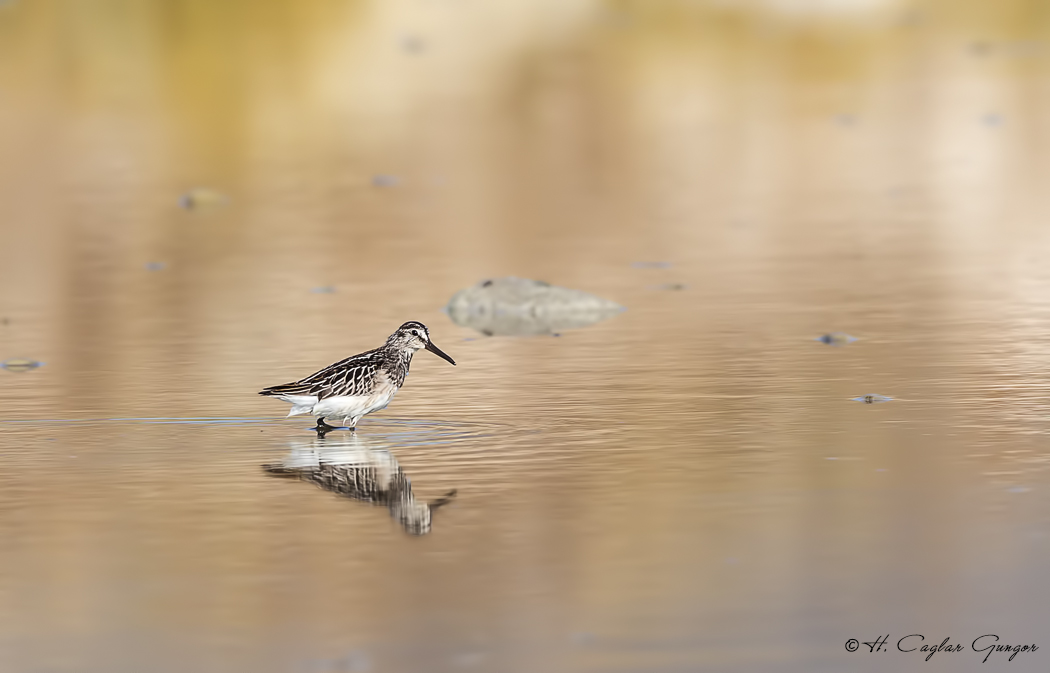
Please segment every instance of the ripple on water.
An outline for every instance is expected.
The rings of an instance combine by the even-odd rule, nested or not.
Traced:
[[[304,420],[267,417],[123,417],[119,418],[4,420],[0,426],[18,437],[18,449],[6,455],[7,466],[13,470],[46,465],[49,472],[63,465],[75,466],[78,471],[93,468],[106,470],[113,478],[138,482],[165,481],[160,475],[179,475],[177,479],[198,479],[228,483],[233,489],[266,475],[260,473],[260,465],[277,463],[292,451],[343,444],[352,436],[359,447],[391,453],[425,500],[456,489],[463,507],[475,498],[518,488],[525,483],[547,483],[553,475],[580,469],[593,473],[627,470],[622,460],[591,460],[596,451],[606,457],[628,451],[633,445],[616,439],[620,433],[609,431],[611,443],[595,440],[594,433],[582,433],[551,425],[540,429],[503,423],[390,417],[364,419],[354,435],[345,430],[333,431],[320,441]]]
[[[470,483],[469,492],[498,490],[521,481],[528,474],[546,471],[573,454],[561,442],[533,429],[497,423],[384,418],[359,426],[356,436],[369,445],[395,453],[412,476],[440,480],[463,490]]]
[[[260,451],[274,453],[314,440],[315,435],[308,425],[283,418],[233,417],[116,417],[76,419],[18,419],[0,420],[0,426],[33,438],[60,437],[67,446],[97,443],[110,436],[132,434],[142,439],[133,446],[134,453],[171,453],[184,459],[191,450],[194,460],[239,461],[246,453],[257,459]],[[371,448],[390,451],[416,468],[430,473],[507,475],[527,464],[543,463],[562,453],[557,443],[539,441],[536,431],[499,423],[421,419],[377,418],[363,421],[354,435],[359,443]],[[320,443],[331,446],[340,443],[343,436],[352,436],[348,430],[336,430]],[[186,428],[180,432],[160,431],[165,426]],[[106,442],[107,451],[122,451],[121,447]],[[229,433],[199,432],[226,429]]]

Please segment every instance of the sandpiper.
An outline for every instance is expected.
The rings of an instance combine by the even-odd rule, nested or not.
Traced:
[[[354,430],[358,421],[365,415],[385,408],[403,384],[413,356],[419,349],[426,349],[454,365],[455,361],[432,343],[426,326],[419,322],[409,321],[400,326],[381,347],[342,360],[298,381],[266,388],[258,394],[276,397],[293,405],[288,416],[312,413],[317,419],[316,432],[321,436],[336,427],[325,423],[325,418],[341,418],[343,424]]]

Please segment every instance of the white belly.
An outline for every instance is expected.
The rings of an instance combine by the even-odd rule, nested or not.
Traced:
[[[397,392],[397,388],[390,386],[382,388],[367,396],[342,396],[327,398],[315,403],[311,411],[314,416],[335,419],[343,419],[352,423],[352,424],[365,415],[385,408]]]
[[[388,399],[380,403],[371,396],[349,396],[345,397],[333,397],[324,399],[313,406],[312,414],[319,417],[348,418],[359,417],[385,407],[389,401]]]
[[[385,375],[377,381],[372,393],[366,395],[329,397],[318,401],[317,396],[303,395],[283,395],[278,398],[293,404],[288,416],[311,414],[316,417],[347,422],[353,427],[359,419],[365,415],[385,408],[396,394],[398,388],[386,380]]]

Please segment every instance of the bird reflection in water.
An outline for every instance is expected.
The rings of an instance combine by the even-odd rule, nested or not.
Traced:
[[[325,490],[357,500],[387,507],[391,515],[410,535],[425,535],[431,531],[433,511],[449,502],[457,494],[454,490],[429,503],[418,501],[413,494],[411,482],[390,451],[370,447],[372,441],[357,435],[350,435],[334,439],[315,438],[309,441],[292,442],[292,451],[279,463],[262,465],[269,476],[298,479],[311,482]]]

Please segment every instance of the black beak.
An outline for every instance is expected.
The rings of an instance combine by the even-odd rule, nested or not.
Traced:
[[[425,346],[425,349],[431,352],[445,360],[453,365],[457,365],[454,360],[435,345],[431,342],[428,341]]]

